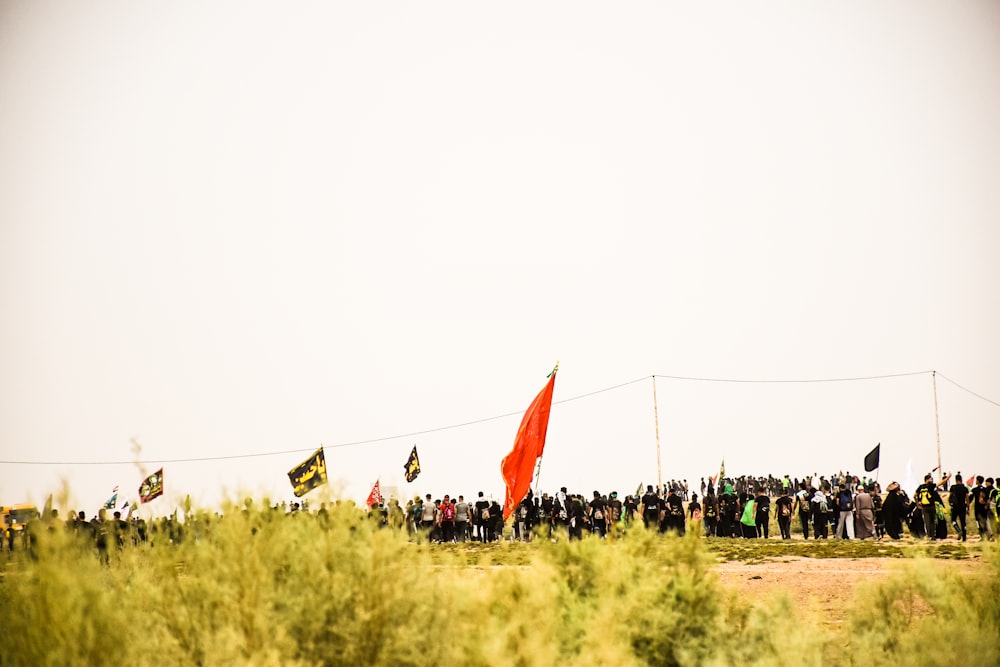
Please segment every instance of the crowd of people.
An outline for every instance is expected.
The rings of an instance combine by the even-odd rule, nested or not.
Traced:
[[[474,502],[461,496],[413,498],[403,507],[395,499],[370,507],[369,517],[385,526],[408,530],[409,535],[426,534],[432,542],[493,542],[505,538],[528,541],[542,528],[548,536],[564,531],[570,539],[580,539],[586,532],[602,537],[629,530],[640,523],[647,529],[684,534],[690,525],[698,523],[707,537],[771,538],[772,518],[782,539],[791,539],[793,531],[805,539],[901,539],[907,531],[915,538],[947,539],[953,530],[955,539],[966,541],[970,520],[974,520],[980,540],[995,539],[999,495],[992,479],[980,476],[966,484],[960,474],[935,481],[929,473],[911,496],[895,481],[883,490],[877,481],[841,472],[828,478],[814,475],[800,480],[786,477],[743,477],[701,481],[701,495],[690,490],[685,480],[644,489],[621,499],[616,491],[605,494],[595,490],[589,498],[562,488],[555,494],[529,492],[505,523],[499,503],[480,494]]]
[[[555,494],[529,492],[505,521],[500,503],[481,492],[473,499],[445,494],[441,499],[415,497],[403,505],[395,498],[371,506],[362,516],[384,528],[405,531],[413,540],[427,539],[434,543],[495,542],[505,539],[528,541],[540,534],[578,539],[589,533],[602,538],[619,535],[641,525],[646,529],[681,534],[696,523],[707,537],[770,538],[773,518],[781,539],[792,539],[793,532],[805,539],[900,539],[908,532],[913,538],[966,540],[973,522],[980,540],[995,540],[999,498],[994,478],[979,476],[965,484],[960,474],[935,481],[929,473],[911,496],[895,481],[882,490],[877,481],[840,473],[826,477],[744,477],[701,480],[700,494],[690,490],[685,480],[639,490],[621,499],[616,491],[605,494],[595,490],[589,498],[560,488]],[[179,521],[176,514],[148,522],[142,518],[101,509],[90,521],[82,511],[73,514],[64,526],[83,543],[92,544],[105,562],[111,550],[129,545],[175,543],[206,529],[214,518],[206,514]],[[313,515],[322,522],[328,518],[325,502],[314,512],[304,503],[280,504],[270,508],[274,515]],[[53,530],[60,522],[54,509],[20,534],[28,552],[39,530]],[[17,541],[11,532],[0,543],[9,552],[15,551]]]

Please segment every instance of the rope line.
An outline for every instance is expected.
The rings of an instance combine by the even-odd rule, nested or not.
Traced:
[[[683,381],[772,384],[847,382],[897,378],[929,374],[935,371],[927,370],[892,374],[835,378],[778,379],[745,379],[660,375],[644,376],[626,382],[552,402],[556,404],[563,404],[615,390],[653,378]],[[131,461],[28,461],[0,460],[0,464],[9,465],[145,465],[217,461],[307,453],[315,451],[314,447],[269,452],[201,457]],[[524,411],[515,411],[502,414],[440,427],[400,434],[323,446],[330,449],[372,444],[457,429],[521,415]],[[937,371],[937,375],[959,388],[980,399],[999,407],[1000,403],[969,389]]]
[[[765,384],[788,383],[817,383],[858,381],[895,378],[928,374],[934,372],[930,370],[881,375],[833,378],[782,379],[741,379],[659,375],[653,377],[676,380],[729,383],[750,383]]]
[[[939,372],[936,375],[946,380],[955,386],[982,400],[992,404],[1000,408],[1000,403],[984,396],[962,385],[950,378]]]

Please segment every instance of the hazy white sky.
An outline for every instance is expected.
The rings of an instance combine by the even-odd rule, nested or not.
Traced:
[[[39,501],[66,478],[78,506],[94,511],[117,483],[131,499],[144,474],[164,465],[167,495],[149,508],[166,513],[188,492],[206,504],[239,489],[291,499],[286,472],[324,443],[334,490],[361,502],[375,479],[406,494],[504,493],[499,467],[525,410],[557,359],[556,402],[646,377],[617,389],[553,406],[541,486],[627,492],[657,479],[651,375],[771,379],[852,377],[935,370],[994,401],[1000,401],[1000,10],[996,2],[687,4],[675,3],[469,3],[9,2],[0,3],[0,460],[0,502]],[[861,382],[776,385],[656,380],[663,477],[695,479],[717,471],[721,457],[731,473],[860,471],[863,454],[882,442],[882,479],[923,473],[937,462],[932,377],[927,374]],[[937,377],[943,468],[1000,475],[1000,407]],[[340,445],[507,415],[471,426],[353,446]],[[403,463],[416,443],[424,470],[413,485],[403,482]]]

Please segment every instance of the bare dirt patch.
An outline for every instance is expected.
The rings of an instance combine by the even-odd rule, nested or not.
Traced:
[[[783,593],[788,595],[796,608],[814,609],[828,625],[839,625],[846,617],[856,587],[859,583],[883,579],[903,563],[899,558],[820,559],[789,556],[762,562],[750,563],[735,561],[720,563],[714,569],[721,584],[752,600],[757,600]],[[981,566],[981,561],[977,560],[936,560],[934,566],[973,575]]]

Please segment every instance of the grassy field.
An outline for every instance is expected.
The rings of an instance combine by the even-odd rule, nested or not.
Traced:
[[[1000,634],[1000,555],[994,545],[799,541],[680,538],[637,530],[620,540],[537,540],[531,544],[443,545],[409,542],[404,535],[377,527],[345,505],[332,510],[329,520],[231,508],[224,518],[194,514],[178,544],[157,535],[154,543],[110,549],[105,564],[93,546],[62,528],[40,531],[34,553],[6,557],[0,589],[0,665],[683,665],[869,665],[892,659],[908,665],[951,664],[957,646],[964,646],[961,664],[996,665]],[[899,570],[858,590],[841,627],[830,628],[780,594],[754,599],[736,596],[709,574],[718,562],[778,560],[792,556],[819,558],[899,557]],[[981,562],[973,583],[938,565],[941,558]]]

